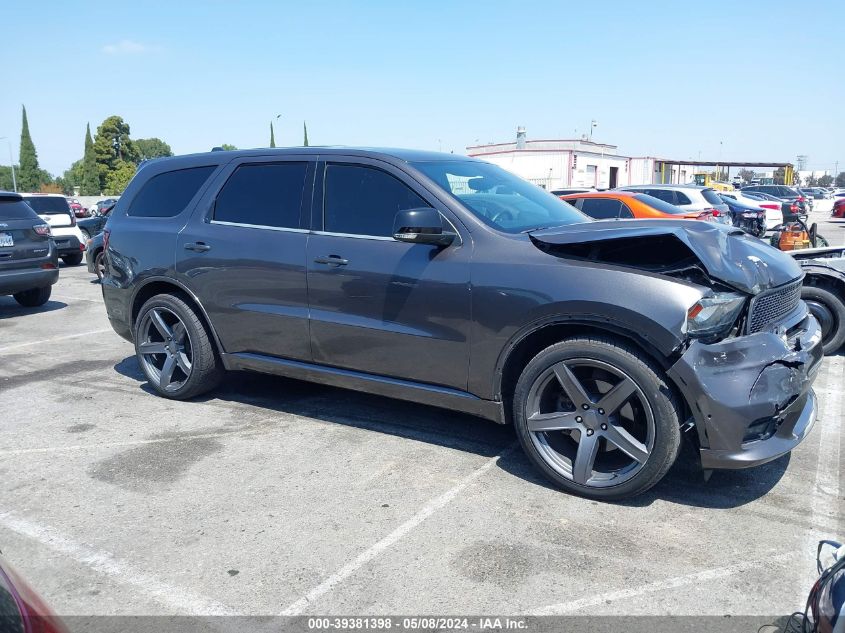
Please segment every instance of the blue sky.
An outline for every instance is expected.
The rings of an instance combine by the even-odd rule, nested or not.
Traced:
[[[593,139],[619,145],[620,153],[674,158],[719,157],[736,160],[793,160],[806,153],[813,169],[845,169],[845,84],[842,43],[845,2],[702,2],[596,1],[589,2],[306,1],[47,2],[6,0],[0,10],[5,24],[0,46],[6,80],[0,95],[0,136],[10,136],[17,157],[21,103],[26,104],[31,131],[42,166],[57,175],[82,154],[86,121],[94,128],[108,115],[122,115],[135,138],[159,136],[178,153],[204,151],[224,142],[250,148],[269,144],[269,123],[278,113],[276,144],[302,144],[302,120],[307,120],[311,144],[398,146],[462,152],[468,143],[512,140],[517,125],[526,125],[529,138],[571,137],[599,121]],[[0,164],[8,161],[8,147],[0,140]]]

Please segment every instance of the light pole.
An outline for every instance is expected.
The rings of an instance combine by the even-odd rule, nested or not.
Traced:
[[[592,141],[593,130],[597,127],[597,121],[595,120],[591,120],[591,124],[590,131],[589,140]]]
[[[0,137],[0,140],[6,140],[8,145],[10,160],[10,167],[13,185],[14,192],[17,192],[16,184],[16,180],[14,166],[14,162],[12,152],[11,140],[7,137]]]

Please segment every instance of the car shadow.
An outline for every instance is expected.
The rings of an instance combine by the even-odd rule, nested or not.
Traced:
[[[497,464],[499,468],[532,484],[557,491],[533,466],[517,445],[517,438],[512,426],[498,424],[467,414],[319,384],[249,372],[230,372],[219,388],[212,393],[193,399],[200,402],[217,400],[250,405],[285,414],[299,415],[323,421],[419,441],[492,458],[501,454]],[[765,495],[780,481],[789,464],[789,455],[751,470],[717,471],[705,482],[696,450],[689,441],[684,441],[678,460],[663,480],[648,492],[618,504],[634,507],[646,507],[659,500],[697,507],[723,509],[739,507]],[[117,372],[139,383],[139,387],[147,393],[155,394],[133,355],[114,365]]]
[[[29,308],[21,306],[10,296],[0,296],[0,320],[20,316],[44,313],[59,310],[68,306],[63,301],[50,300],[41,306],[33,308]]]

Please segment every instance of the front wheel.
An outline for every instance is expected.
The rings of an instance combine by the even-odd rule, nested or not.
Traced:
[[[837,351],[845,342],[845,299],[841,296],[832,292],[826,288],[808,285],[802,288],[802,298],[806,303],[810,311],[818,321],[822,331],[822,344],[824,353],[828,355]]]
[[[210,335],[195,311],[179,295],[161,294],[153,297],[144,304],[135,323],[134,334],[136,356],[152,388],[159,394],[168,398],[181,400],[190,398],[214,389],[220,382],[223,372]]]
[[[37,288],[15,293],[13,296],[16,301],[23,307],[38,307],[46,303],[49,299],[51,295],[51,286],[46,286],[48,287]]]
[[[660,481],[675,461],[680,447],[680,408],[660,369],[653,363],[644,359],[642,353],[622,341],[601,337],[579,337],[563,341],[545,349],[529,362],[518,380],[513,399],[513,419],[522,446],[531,461],[553,483],[566,491],[594,499],[613,500],[631,497],[646,491]]]

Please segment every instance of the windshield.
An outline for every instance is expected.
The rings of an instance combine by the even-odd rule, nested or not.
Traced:
[[[70,214],[70,210],[67,201],[64,197],[59,197],[46,196],[42,197],[28,197],[23,200],[37,213],[43,215],[66,214]]]
[[[667,214],[684,214],[688,212],[663,200],[647,194],[635,194],[634,198],[650,207]]]
[[[533,229],[592,221],[572,206],[540,188],[496,166],[487,163],[472,161],[427,161],[412,163],[414,167],[433,180],[485,223],[497,229],[511,233],[517,233]]]
[[[711,189],[704,189],[701,193],[704,198],[708,203],[716,205],[719,204],[723,204],[723,201],[716,192],[715,190]]]

